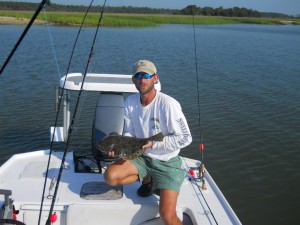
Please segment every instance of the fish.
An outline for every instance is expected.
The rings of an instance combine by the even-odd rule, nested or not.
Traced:
[[[98,142],[97,149],[101,151],[103,155],[107,156],[109,152],[114,152],[114,157],[119,157],[125,160],[130,160],[136,158],[144,153],[145,149],[141,148],[150,140],[155,141],[163,141],[164,137],[162,133],[159,133],[155,135],[148,138],[139,138],[113,134],[105,137],[100,141]]]

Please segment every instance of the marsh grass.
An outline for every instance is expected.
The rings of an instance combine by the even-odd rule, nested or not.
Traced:
[[[115,27],[142,27],[155,26],[161,24],[193,24],[193,16],[175,15],[164,15],[142,14],[111,14],[104,14],[102,25],[106,26]],[[198,25],[228,24],[244,23],[255,24],[295,24],[300,25],[300,19],[290,19],[286,20],[279,18],[256,18],[234,17],[224,17],[202,16],[194,16],[194,23]],[[47,12],[46,15],[49,22],[58,25],[80,25],[83,19],[84,13],[76,12]],[[0,11],[0,17],[23,18],[29,19],[33,16],[33,12],[25,11]],[[97,25],[99,18],[99,14],[95,13],[90,13],[86,18],[85,25],[89,26],[93,26]],[[37,19],[40,20],[45,20],[45,16],[41,12]]]

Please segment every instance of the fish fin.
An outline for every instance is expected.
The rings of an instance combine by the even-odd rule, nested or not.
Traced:
[[[153,141],[159,141],[159,142],[163,141],[164,137],[162,133],[159,133],[155,135],[150,138],[149,139]]]
[[[136,158],[140,156],[144,153],[145,149],[141,149],[136,152],[130,155],[125,155],[125,154],[121,156],[122,159],[127,160],[131,160]]]

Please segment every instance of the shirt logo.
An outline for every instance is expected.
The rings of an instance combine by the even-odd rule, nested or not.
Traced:
[[[152,129],[158,129],[159,131],[160,126],[159,125],[160,123],[158,118],[152,118],[149,120],[153,122]]]

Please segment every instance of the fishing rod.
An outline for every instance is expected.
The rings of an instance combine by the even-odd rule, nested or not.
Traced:
[[[70,144],[71,138],[70,138],[73,131],[74,126],[78,108],[80,100],[83,90],[83,88],[87,74],[88,69],[94,52],[94,47],[99,29],[101,22],[103,18],[104,10],[106,7],[106,0],[105,0],[103,4],[100,16],[98,22],[96,30],[92,44],[90,52],[86,66],[83,76],[82,82],[78,95],[76,104],[69,129],[67,138],[65,151],[64,151],[59,171],[55,188],[54,193],[52,197],[52,201],[49,212],[48,217],[48,218],[45,225],[49,225],[53,222],[53,218],[57,219],[56,218],[56,213],[52,214],[56,199],[60,181],[64,167],[64,164],[66,157],[67,152]]]
[[[203,135],[201,123],[201,117],[200,100],[199,79],[198,63],[197,52],[196,32],[195,25],[195,13],[193,9],[191,9],[191,11],[193,22],[193,31],[194,51],[195,62],[196,78],[197,92],[197,96],[198,104],[197,102],[198,110],[198,118],[199,136],[200,142],[199,147],[201,160],[200,161],[200,166],[196,168],[190,168],[188,172],[191,176],[194,183],[198,188],[200,192],[203,199],[204,199],[205,203],[209,210],[209,211],[217,225],[218,223],[203,194],[202,190],[207,190],[205,178],[204,154],[205,145],[203,141]],[[193,169],[198,169],[199,173],[198,174],[199,178],[196,179],[195,176],[196,175]],[[202,186],[198,185],[197,180],[198,179],[202,182]]]
[[[42,10],[45,5],[46,4],[50,5],[50,0],[42,0],[38,8],[35,12],[33,16],[28,24],[21,35],[14,47],[9,55],[1,68],[0,73],[0,77],[2,74],[2,73],[6,67],[10,60],[21,43],[23,39],[26,35],[28,31],[39,14],[41,10]]]
[[[58,98],[57,108],[56,112],[57,111],[54,128],[51,139],[51,143],[48,161],[46,169],[46,173],[44,183],[41,201],[40,208],[38,223],[38,225],[40,225],[42,211],[45,193],[49,169],[53,147],[54,142],[54,138],[58,121],[59,114],[63,97],[67,78],[71,65],[76,46],[85,21],[89,11],[92,5],[94,0],[92,0],[86,11],[81,23],[80,27],[78,30],[74,43],[71,53],[69,61],[66,72],[66,75],[62,86],[62,90]],[[52,190],[56,182],[56,180],[55,176],[52,180],[50,186],[49,191]],[[56,221],[57,215],[52,214],[50,219],[52,223],[55,219]],[[53,197],[50,193],[47,197],[49,199]]]
[[[196,38],[195,19],[195,13],[194,8],[191,8],[191,12],[193,21],[193,31],[194,51],[195,62],[196,78],[197,94],[198,118],[199,136],[200,142],[199,146],[201,161],[200,169],[199,170],[202,182],[202,189],[204,190],[208,189],[206,187],[205,174],[204,157],[204,153],[205,145],[203,141],[203,133],[201,123],[201,118],[200,99],[199,80],[198,60],[197,55],[197,45]]]
[[[57,105],[58,106],[55,121],[54,128],[51,139],[51,143],[48,161],[46,169],[45,177],[42,195],[41,199],[40,210],[39,214],[38,225],[40,225],[42,211],[45,193],[47,180],[48,176],[49,168],[51,160],[52,151],[53,151],[54,138],[58,121],[59,114],[64,93],[65,86],[67,78],[67,76],[69,72],[75,49],[77,45],[78,39],[82,30],[82,28],[88,13],[89,12],[93,2],[93,0],[92,0],[86,11],[79,29],[78,30],[74,43],[70,57],[68,65],[64,82],[62,88],[63,91],[61,91],[58,100],[59,98]],[[55,183],[56,183],[56,179],[55,178],[55,182],[53,182],[53,178],[50,185],[52,189]],[[55,220],[53,219],[57,216],[51,215],[51,219],[49,220]],[[51,198],[53,197],[52,195]]]

